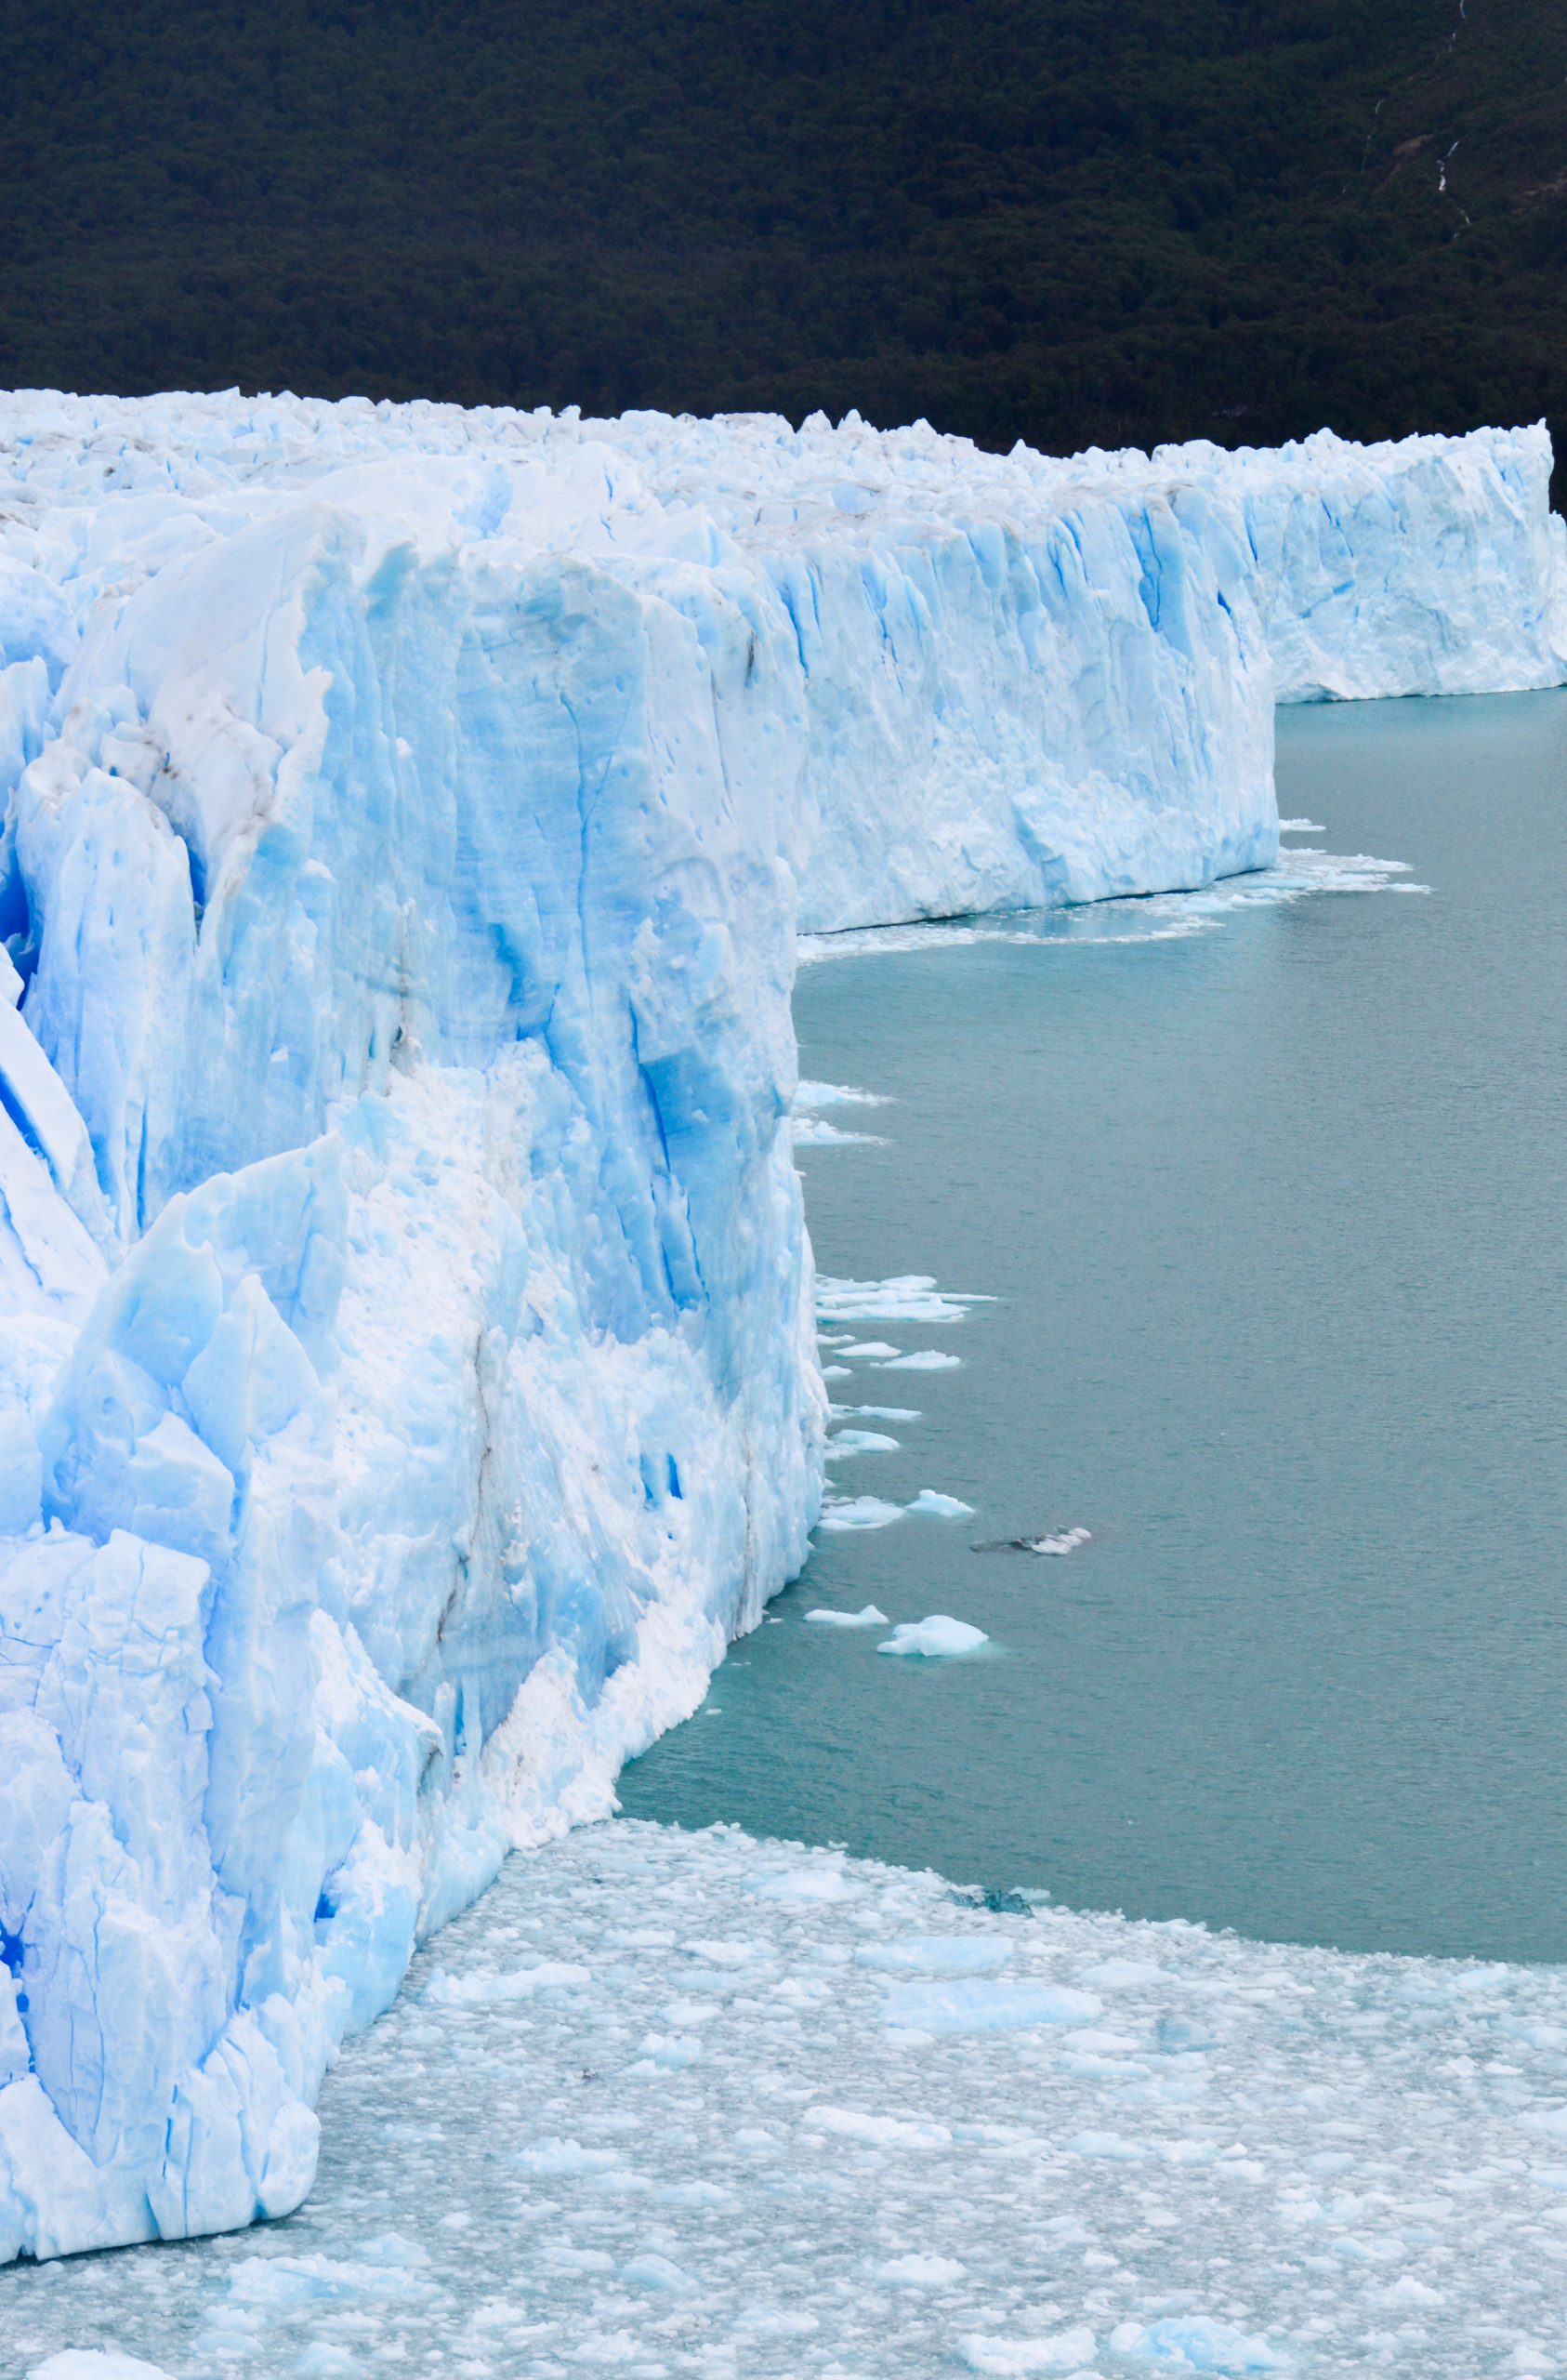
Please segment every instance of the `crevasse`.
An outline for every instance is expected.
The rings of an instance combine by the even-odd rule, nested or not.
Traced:
[[[810,1256],[784,1122],[796,1078],[788,1006],[797,932],[1188,886],[1273,858],[1273,696],[1517,688],[1567,680],[1567,566],[1543,430],[1359,450],[1324,436],[1277,455],[989,456],[928,431],[630,416],[620,421],[230,396],[89,401],[36,393],[0,399],[0,2259],[232,2226],[297,2204],[315,2166],[314,2094],[337,2042],[394,1995],[415,1939],[473,1897],[507,1852],[609,1809],[620,1762],[694,1706],[723,1646],[800,1565],[820,1499],[824,1403],[811,1340]]]

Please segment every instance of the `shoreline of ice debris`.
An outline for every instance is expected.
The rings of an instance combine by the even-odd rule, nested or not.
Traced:
[[[755,2380],[925,2380],[948,2372],[1127,2380],[1164,2372],[1276,2373],[1306,2380],[1418,2372],[1422,2380],[1539,2380],[1567,2364],[1560,2271],[1567,2251],[1567,1973],[1254,1944],[1191,1924],[1077,1914],[1015,1894],[1000,1909],[940,1879],[720,1829],[699,1834],[616,1819],[508,1861],[488,1895],[420,1954],[391,2015],[348,2048],[323,2092],[326,2132],[317,2188],[296,2216],[174,2256],[144,2248],[10,2275],[7,2345],[30,2380],[67,2344],[146,2357],[167,2380],[430,2367],[481,2380],[561,2380],[585,2370]]]

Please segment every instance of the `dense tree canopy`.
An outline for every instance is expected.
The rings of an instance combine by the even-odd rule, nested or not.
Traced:
[[[82,0],[63,13],[0,0],[6,71],[0,81],[0,382],[125,391],[230,385],[535,403],[861,412],[1059,449],[1195,435],[1268,443],[1328,423],[1354,435],[1567,416],[1567,20],[1558,0]]]

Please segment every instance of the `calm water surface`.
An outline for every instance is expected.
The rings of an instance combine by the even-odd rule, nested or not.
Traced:
[[[715,1678],[707,1708],[626,1773],[628,1811],[697,1825],[716,1818],[1136,1915],[1198,1917],[1256,1936],[1407,1951],[1567,1960],[1567,1492],[1564,1488],[1567,932],[1567,694],[1291,711],[1280,717],[1280,809],[1322,822],[1326,850],[1404,859],[1429,896],[1353,892],[1240,909],[1181,939],[967,943],[842,959],[803,971],[796,1006],[805,1074],[880,1092],[883,1144],[802,1149],[810,1226],[823,1272],[863,1278],[917,1272],[996,1299],[954,1327],[863,1326],[863,1337],[961,1353],[963,1368],[922,1374],[854,1362],[839,1400],[919,1408],[917,1424],[876,1423],[901,1446],[834,1464],[841,1489],[907,1501],[927,1485],[966,1499],[976,1516],[820,1538],[807,1572]],[[945,1611],[986,1629],[999,1650],[968,1664],[879,1659],[880,1638],[804,1625],[808,1608],[873,1600],[896,1622]],[[974,1542],[1078,1523],[1094,1538],[1067,1560],[970,1550]]]

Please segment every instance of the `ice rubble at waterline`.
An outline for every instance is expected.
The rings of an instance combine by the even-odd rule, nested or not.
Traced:
[[[9,2274],[7,2344],[26,2380],[133,2380],[116,2370],[57,2368],[65,2343],[148,2359],[134,2380],[212,2380],[224,2371],[309,2380],[423,2370],[463,2380],[563,2380],[599,2369],[649,2380],[956,2380],[960,2373],[1107,2380],[1271,2373],[1284,2380],[1547,2380],[1567,2361],[1566,1972],[1255,1944],[1201,1927],[1056,1911],[1042,1895],[999,1897],[823,1850],[614,1819],[508,1863],[494,1888],[421,1953],[392,2014],[349,2045],[325,2087],[322,2174],[298,2216],[191,2253],[64,2261]],[[928,1693],[919,1669],[887,1663],[889,1692]]]
[[[821,1497],[826,1403],[810,1334],[810,1267],[786,1124],[797,1080],[788,1005],[797,932],[1182,887],[1272,860],[1271,694],[1502,689],[1567,679],[1567,576],[1543,430],[1361,451],[1323,438],[1277,456],[989,456],[923,429],[541,416],[223,397],[87,401],[33,392],[0,400],[0,2258],[234,2226],[297,2204],[315,2169],[315,2092],[338,2042],[391,2001],[415,1942],[483,1888],[506,1851],[607,1811],[619,1763],[694,1705],[723,1645],[799,1565]]]

